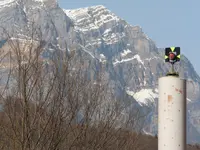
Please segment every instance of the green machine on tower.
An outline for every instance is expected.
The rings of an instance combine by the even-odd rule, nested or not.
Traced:
[[[167,47],[169,48],[165,48],[165,62],[169,62],[172,66],[171,69],[167,74],[167,76],[179,76],[179,73],[177,72],[175,72],[174,68],[174,64],[179,61],[180,61],[180,47]]]
[[[158,150],[186,150],[186,140],[187,119],[187,85],[187,81],[188,80],[179,78],[179,73],[175,72],[174,65],[175,64],[180,61],[180,47],[167,47],[169,48],[165,48],[165,62],[169,63],[171,65],[171,69],[167,74],[166,76],[159,77],[158,84],[159,97],[158,102]]]

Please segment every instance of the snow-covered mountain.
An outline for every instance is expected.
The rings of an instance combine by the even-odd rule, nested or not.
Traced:
[[[144,127],[144,132],[150,134],[157,134],[157,112],[158,92],[157,85],[158,78],[166,74],[169,66],[163,61],[164,49],[157,48],[155,42],[144,33],[141,27],[131,25],[101,5],[71,10],[66,10],[59,7],[56,0],[0,0],[0,25],[6,28],[11,33],[13,33],[13,37],[23,39],[27,34],[31,23],[34,22],[41,27],[43,34],[43,38],[47,43],[47,47],[44,53],[43,57],[48,57],[47,53],[52,53],[52,51],[59,50],[63,51],[75,49],[80,49],[86,54],[88,58],[104,65],[108,74],[108,79],[116,84],[116,94],[120,95],[125,95],[134,102],[136,102],[140,108],[145,110],[149,109],[151,110],[147,117],[146,123]],[[188,131],[188,142],[200,142],[200,133],[199,116],[196,115],[200,113],[198,108],[200,101],[200,78],[195,71],[191,63],[186,57],[182,55],[181,62],[177,65],[181,78],[185,78],[188,79]],[[5,35],[1,35],[0,40],[4,40]],[[132,106],[131,105],[126,107],[131,110]],[[3,32],[0,28],[0,33],[4,33]]]

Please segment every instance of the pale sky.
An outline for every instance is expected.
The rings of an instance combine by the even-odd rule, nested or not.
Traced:
[[[190,60],[198,74],[200,75],[200,52],[199,48],[200,40],[200,17],[199,19],[200,11],[200,0],[165,0],[58,0],[60,7],[66,9],[73,9],[82,7],[86,7],[96,5],[103,5],[106,7],[118,16],[124,19],[132,25],[137,25],[141,26],[144,32],[156,43],[157,47],[161,47],[163,48],[171,46],[181,46],[181,52]]]

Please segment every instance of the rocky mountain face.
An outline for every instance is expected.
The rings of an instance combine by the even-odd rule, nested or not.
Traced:
[[[78,49],[84,52],[88,59],[89,59],[93,62],[97,62],[105,66],[109,81],[117,83],[116,92],[119,96],[125,94],[135,104],[141,109],[145,110],[152,110],[148,113],[146,122],[143,129],[144,133],[153,135],[157,133],[157,114],[158,92],[158,78],[166,74],[169,67],[164,61],[164,49],[157,48],[154,41],[153,41],[143,32],[141,27],[131,25],[111,12],[103,6],[95,6],[71,10],[65,10],[59,7],[57,2],[54,0],[0,0],[0,26],[5,28],[8,32],[13,34],[12,37],[22,39],[28,36],[30,26],[35,22],[41,29],[43,35],[42,39],[46,41],[46,49],[43,54],[43,57],[48,57],[49,54],[57,50],[65,51],[69,51],[74,49]],[[175,67],[180,73],[181,78],[184,78],[188,80],[187,85],[188,89],[187,93],[188,99],[188,143],[200,142],[200,118],[198,114],[200,114],[199,108],[200,106],[200,78],[195,71],[191,63],[186,57],[182,55],[181,62]],[[0,47],[6,43],[2,27],[0,29],[0,41],[1,39]],[[134,106],[128,105],[126,110],[131,110]]]

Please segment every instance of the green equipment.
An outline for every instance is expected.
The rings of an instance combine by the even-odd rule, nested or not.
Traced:
[[[180,61],[180,47],[167,47],[169,48],[165,48],[165,62],[169,62],[172,66],[171,70],[169,70],[171,71],[167,73],[167,76],[178,76],[180,75],[176,72],[175,72],[174,68],[174,64],[179,61]]]

